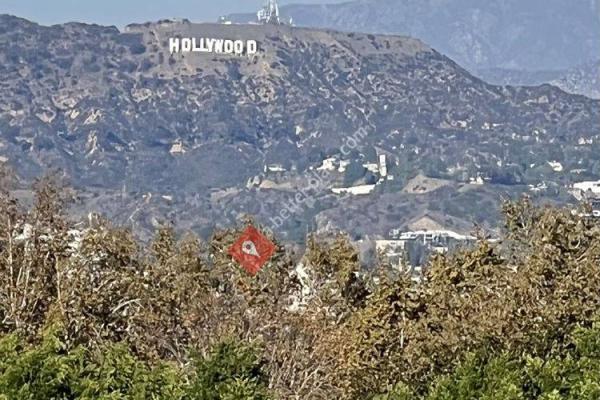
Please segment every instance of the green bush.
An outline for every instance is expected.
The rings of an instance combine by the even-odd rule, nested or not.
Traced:
[[[161,365],[151,368],[134,358],[124,347],[116,345],[97,351],[92,351],[81,347],[68,351],[55,334],[47,334],[40,345],[27,345],[14,334],[0,340],[0,398],[8,400],[40,400],[101,399],[122,400],[129,399],[133,400],[184,399],[185,386],[180,374],[173,366]]]
[[[228,340],[221,343],[215,347],[208,358],[196,357],[195,367],[196,371],[196,377],[191,386],[189,393],[190,399],[207,400],[268,400],[266,378],[262,371],[263,362],[256,354],[256,349],[248,345],[237,343],[232,340]]]
[[[482,351],[478,354],[472,354],[450,375],[438,377],[431,385],[426,393],[421,396],[414,396],[407,385],[401,384],[385,395],[375,396],[373,400],[469,400],[473,399],[490,400],[600,400],[600,323],[590,328],[577,328],[571,335],[569,344],[556,349],[546,357],[534,357],[530,355],[517,356],[506,353],[492,357],[487,356],[491,351]]]
[[[28,345],[14,334],[0,339],[0,400],[97,400],[269,400],[265,383],[265,378],[261,370],[262,363],[251,346],[237,344],[231,341],[218,345],[208,358],[198,357],[194,363],[195,370],[188,374],[183,370],[167,364],[160,364],[152,367],[134,357],[125,346],[115,345],[99,350],[90,350],[80,347],[68,351],[55,333],[45,335],[43,342],[36,345]]]
[[[439,379],[433,386],[430,393],[425,399],[429,400],[472,399],[493,400],[516,400],[525,399],[523,391],[523,370],[520,360],[506,356],[502,356],[488,360],[478,356],[471,355],[456,371],[453,375]]]
[[[383,395],[374,396],[373,400],[415,400],[415,394],[408,385],[402,384],[398,384],[387,393]]]

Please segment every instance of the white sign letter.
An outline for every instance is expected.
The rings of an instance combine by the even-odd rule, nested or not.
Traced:
[[[234,51],[236,55],[240,55],[243,53],[244,47],[244,43],[240,40],[236,40],[234,43]]]
[[[224,52],[228,54],[232,54],[234,49],[234,45],[233,41],[229,40],[225,40],[224,43]]]
[[[215,53],[223,53],[223,48],[224,40],[222,39],[217,39],[215,42],[215,44],[214,49]]]
[[[200,38],[200,52],[208,52],[208,48],[206,46],[206,39],[204,38]]]
[[[256,54],[258,50],[257,42],[254,40],[248,40],[247,43],[247,54],[250,55]]]
[[[214,45],[216,40],[214,39],[208,38],[207,41],[208,52],[213,52],[214,50]]]
[[[200,47],[197,46],[197,40],[198,39],[194,38],[192,40],[192,51],[195,52],[199,52],[201,51]]]
[[[192,42],[190,38],[183,38],[181,41],[181,51],[184,52],[190,52],[192,49]]]
[[[180,52],[179,51],[179,46],[180,48],[179,42],[180,44],[179,38],[170,38],[169,41],[169,46],[170,52],[171,54]]]

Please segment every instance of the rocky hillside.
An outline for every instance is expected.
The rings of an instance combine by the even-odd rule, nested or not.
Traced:
[[[467,229],[474,221],[493,226],[498,193],[512,195],[544,181],[556,182],[556,188],[574,177],[600,177],[600,102],[568,94],[551,86],[522,88],[490,86],[422,42],[408,37],[348,33],[277,26],[194,24],[185,21],[132,25],[124,33],[109,27],[75,24],[46,27],[10,16],[0,16],[0,154],[26,181],[53,168],[60,168],[82,192],[80,209],[99,208],[115,219],[150,226],[164,219],[206,234],[216,224],[227,224],[246,212],[266,223],[309,182],[314,171],[330,171],[311,193],[316,201],[285,218],[278,230],[292,238],[302,237],[306,230],[347,228],[356,235],[385,235],[390,228],[406,226],[421,218],[445,215],[442,225]],[[173,36],[257,40],[260,51],[251,57],[200,53],[169,54],[168,39]],[[387,155],[388,176],[371,194],[357,197],[333,194],[330,188],[372,184],[380,178],[372,167],[363,166],[377,161],[379,155]],[[438,189],[421,193],[402,189],[418,173],[448,181]],[[485,178],[488,186],[463,186],[475,177]],[[369,211],[346,215],[348,209],[365,210]],[[548,166],[550,161],[561,164],[561,170]],[[561,198],[558,188],[551,196]]]
[[[540,71],[568,69],[600,58],[600,3],[596,0],[493,0],[483,1],[461,0],[356,0],[340,4],[320,5],[291,5],[282,8],[282,12],[300,26],[324,27],[349,31],[404,34],[422,39],[460,64],[472,71],[500,68],[525,71]],[[255,20],[255,15],[232,15],[233,20],[242,21]]]

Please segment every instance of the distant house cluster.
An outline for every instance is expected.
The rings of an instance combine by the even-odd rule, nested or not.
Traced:
[[[571,192],[576,199],[580,201],[591,199],[600,199],[600,181],[583,181],[585,182],[574,183]]]
[[[587,216],[595,218],[600,218],[600,181],[583,181],[585,182],[574,183],[571,189],[570,193],[580,202],[589,204],[592,209],[590,213]]]
[[[427,230],[405,231],[398,229],[394,229],[388,234],[389,238],[384,240],[377,240],[375,243],[377,253],[383,255],[390,264],[400,269],[407,269],[412,271],[415,279],[420,279],[421,269],[428,256],[435,253],[444,254],[458,247],[471,245],[476,241],[475,237],[468,235],[464,235],[448,230]]]
[[[380,154],[378,157],[378,162],[370,163],[364,163],[362,166],[368,171],[379,176],[379,180],[375,184],[351,186],[352,187],[345,187],[333,188],[331,189],[334,194],[368,195],[379,185],[388,180],[394,180],[394,176],[388,174],[387,159],[386,154]],[[335,159],[325,159],[322,168],[328,168],[335,169]],[[343,161],[340,161],[339,171],[341,172],[345,171],[346,163],[344,166]]]

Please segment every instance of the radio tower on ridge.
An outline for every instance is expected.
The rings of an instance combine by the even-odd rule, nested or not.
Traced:
[[[267,0],[265,4],[262,9],[258,11],[257,15],[259,23],[266,24],[281,24],[279,13],[279,8],[276,0]]]

